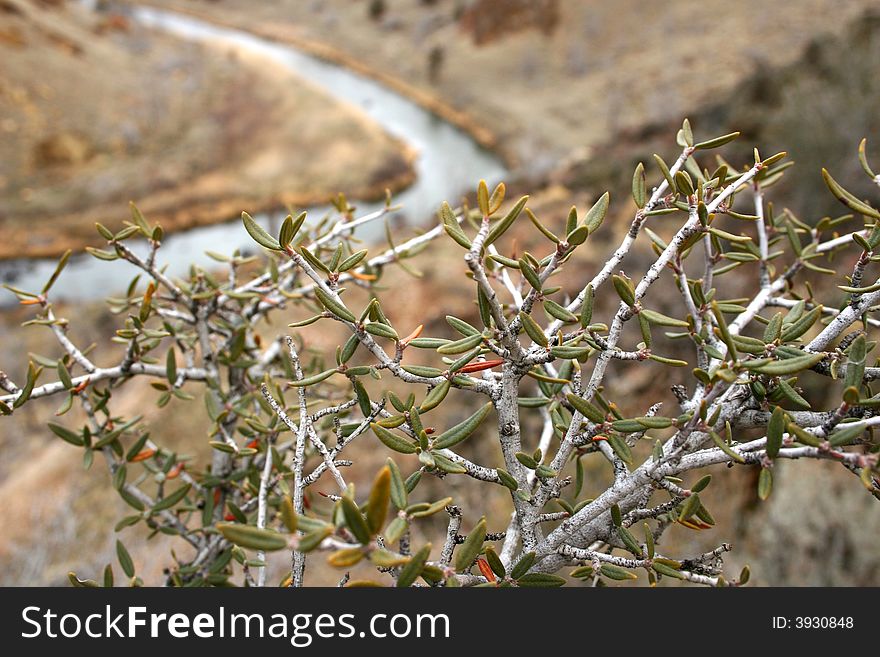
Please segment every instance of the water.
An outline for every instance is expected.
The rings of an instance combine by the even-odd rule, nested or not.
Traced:
[[[400,212],[408,223],[423,225],[429,222],[443,200],[453,201],[483,178],[490,183],[500,181],[507,173],[503,164],[496,156],[482,148],[468,134],[404,97],[373,80],[295,49],[239,30],[215,26],[194,18],[148,7],[131,7],[132,18],[147,27],[173,34],[181,38],[259,55],[289,69],[336,99],[356,107],[393,135],[404,141],[417,151],[415,183],[394,197],[395,204],[403,206]],[[166,237],[158,257],[158,265],[167,264],[171,276],[185,273],[191,263],[206,265],[214,262],[204,255],[205,249],[230,254],[236,247],[255,248],[237,216],[228,222],[177,233]],[[53,285],[52,298],[74,301],[103,297],[119,289],[108,289],[108,281],[121,289],[135,272],[131,265],[122,261],[104,262],[85,255],[72,258],[61,278]],[[27,290],[38,291],[54,270],[55,260],[20,259],[0,263],[0,280]],[[376,239],[381,226],[374,224],[361,229],[358,235],[365,239]],[[358,216],[378,209],[383,205],[351,201],[358,207]],[[330,210],[327,206],[307,208],[311,217],[320,218]],[[130,248],[141,254],[146,253],[147,245],[129,241]],[[0,295],[0,305],[15,303],[13,295],[6,293]],[[262,214],[258,219],[268,226],[271,217]],[[97,233],[95,246],[101,246]],[[128,211],[120,206],[120,214]]]

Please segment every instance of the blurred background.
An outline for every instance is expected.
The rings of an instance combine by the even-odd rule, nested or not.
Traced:
[[[683,117],[689,117],[699,140],[738,129],[744,135],[724,153],[734,164],[748,159],[755,145],[766,155],[785,149],[796,164],[767,196],[808,223],[841,214],[818,173],[823,165],[858,196],[872,193],[855,157],[861,137],[880,155],[880,12],[871,0],[726,1],[540,0],[157,0],[150,2],[0,0],[0,282],[38,290],[63,252],[100,244],[94,223],[121,228],[131,201],[169,234],[163,258],[179,271],[206,249],[228,252],[249,242],[236,218],[243,209],[271,223],[293,206],[321,214],[339,191],[365,212],[391,190],[403,206],[394,224],[405,235],[431,222],[440,201],[458,202],[481,178],[508,183],[508,195],[531,193],[530,207],[548,224],[561,223],[573,203],[583,210],[605,189],[612,191],[612,216],[567,277],[573,289],[617,240],[632,216],[628,190],[634,166],[657,152],[670,162],[679,152],[673,139]],[[759,504],[751,471],[721,472],[705,497],[719,528],[697,534],[676,527],[665,538],[670,546],[698,549],[731,541],[730,573],[748,562],[758,585],[880,585],[880,516],[875,502],[844,469],[816,463],[783,463],[771,499]],[[60,399],[28,404],[0,422],[0,585],[63,584],[70,569],[90,578],[115,557],[113,526],[125,509],[101,467],[83,470],[80,451],[54,438],[44,426]],[[99,299],[125,285],[132,272],[103,268],[92,259],[75,256],[55,291],[75,340],[99,343],[95,359],[118,360],[116,348],[99,340],[114,331],[116,321]],[[120,411],[145,410],[156,441],[207,460],[206,413],[200,403],[158,411],[148,385],[134,381],[116,394]],[[408,327],[442,315],[473,316],[467,283],[422,262],[422,279],[388,271],[387,287],[406,286],[408,300],[394,321]],[[29,354],[60,355],[45,327],[19,328],[34,313],[0,290],[0,369],[21,380]],[[670,398],[668,382],[641,367],[611,383],[641,407]],[[146,582],[157,584],[170,543],[157,537],[149,544],[129,538],[127,544]],[[485,512],[504,519],[509,501],[463,482],[452,493],[475,518]],[[356,482],[366,485],[383,459],[365,443]],[[491,441],[469,441],[472,458],[491,466],[500,459]],[[309,347],[329,354],[338,336],[303,330]],[[443,241],[429,249],[430,257],[456,263],[461,254]],[[591,480],[599,491],[609,475],[597,464]],[[535,236],[517,236],[526,249]],[[274,326],[303,317],[284,316]]]

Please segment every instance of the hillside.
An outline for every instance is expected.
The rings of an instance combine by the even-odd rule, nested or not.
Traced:
[[[344,106],[270,63],[152,33],[115,14],[92,14],[74,3],[3,0],[0,10],[0,183],[0,226],[4,234],[0,257],[47,256],[95,242],[94,221],[117,227],[126,216],[128,201],[134,199],[145,213],[171,230],[237,217],[243,207],[255,210],[323,202],[343,189],[353,197],[382,196],[386,187],[398,188],[412,180],[411,153],[351,107]]]

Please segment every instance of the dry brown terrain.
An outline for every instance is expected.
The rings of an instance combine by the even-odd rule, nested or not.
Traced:
[[[135,200],[146,214],[171,230],[235,218],[244,206],[252,210],[321,203],[342,190],[355,197],[382,196],[386,187],[398,188],[412,181],[411,152],[353,109],[340,104],[279,68],[223,51],[186,43],[141,29],[120,15],[93,15],[71,3],[3,0],[0,10],[0,222],[5,237],[0,245],[0,258],[53,255],[94,242],[94,221],[118,227],[127,213],[128,200]]]
[[[552,169],[575,153],[581,158],[619,132],[672,122],[719,98],[761,69],[782,67],[799,59],[810,41],[832,39],[865,10],[876,5],[870,0],[727,1],[722,0],[649,2],[638,0],[563,0],[530,4],[556,12],[549,20],[536,10],[523,10],[521,0],[482,0],[425,3],[414,0],[386,0],[384,13],[371,20],[370,3],[345,0],[282,0],[256,3],[245,0],[152,0],[148,3],[192,12],[208,19],[244,27],[251,31],[316,49],[325,56],[369,68],[382,79],[393,78],[418,97],[425,96],[446,106],[463,122],[474,127],[483,140],[493,141],[510,163],[526,165],[530,172]]]

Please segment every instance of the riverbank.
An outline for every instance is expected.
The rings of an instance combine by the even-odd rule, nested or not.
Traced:
[[[160,222],[168,233],[228,220],[246,209],[253,213],[289,206],[302,207],[325,203],[341,190],[352,198],[379,199],[387,188],[398,191],[413,183],[415,151],[380,128],[357,109],[340,103],[280,66],[244,52],[191,43],[145,29],[119,14],[94,14],[71,2],[52,7],[23,0],[9,0],[0,33],[0,56],[5,62],[0,77],[0,223],[5,237],[0,246],[0,259],[56,256],[68,248],[79,249],[96,241],[95,221],[117,229],[127,215],[128,200],[134,200],[149,218]]]

